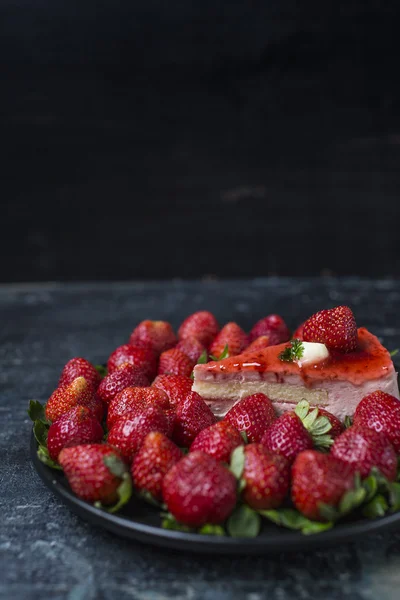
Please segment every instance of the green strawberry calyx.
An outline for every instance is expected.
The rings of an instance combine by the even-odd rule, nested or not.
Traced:
[[[333,444],[333,440],[329,433],[332,429],[332,425],[327,417],[319,414],[318,408],[310,409],[310,405],[306,400],[302,400],[297,405],[295,409],[295,413],[301,420],[304,426],[311,436],[313,440],[315,448],[319,450],[327,450]]]

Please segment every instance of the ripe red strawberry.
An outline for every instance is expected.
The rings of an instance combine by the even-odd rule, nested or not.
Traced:
[[[288,493],[290,480],[290,463],[284,457],[266,450],[262,444],[250,444],[244,447],[245,462],[243,472],[241,476],[245,483],[243,494],[243,499],[251,508],[258,509],[272,509],[280,506]]]
[[[397,398],[387,393],[380,391],[376,391],[364,397],[358,405],[355,412],[353,422],[354,425],[375,430],[376,431],[385,433],[389,440],[392,444],[397,454],[400,454],[400,403]]]
[[[189,447],[198,434],[207,427],[215,423],[216,419],[212,412],[200,395],[195,392],[190,392],[184,400],[177,405],[176,410],[176,416],[174,425],[173,440],[180,446],[185,447]]]
[[[158,375],[152,383],[152,387],[154,387],[163,390],[168,396],[171,406],[175,406],[180,402],[184,400],[191,391],[193,383],[193,380],[189,377],[177,375],[167,375]]]
[[[269,340],[269,345],[276,345],[288,341],[290,338],[290,331],[284,321],[279,315],[272,314],[259,320],[252,328],[249,335],[249,341],[252,342],[257,338],[261,336],[268,336]]]
[[[97,392],[102,401],[108,404],[115,396],[119,392],[128,387],[146,387],[149,385],[149,381],[144,373],[136,367],[130,364],[125,364],[108,375],[102,380]]]
[[[156,406],[164,411],[169,409],[169,402],[168,397],[162,390],[155,388],[150,388],[131,387],[125,389],[117,394],[111,401],[108,407],[107,418],[107,426],[109,430],[114,423],[122,417],[129,416],[145,406]]]
[[[167,374],[179,375],[189,377],[191,374],[195,363],[185,354],[176,348],[174,348],[164,352],[160,355],[158,369],[158,375]]]
[[[281,455],[291,462],[293,461],[297,454],[305,450],[313,448],[313,441],[311,436],[304,426],[300,418],[292,411],[283,414],[267,429],[262,437],[261,442],[264,447],[270,451]]]
[[[190,337],[194,337],[200,341],[207,349],[219,331],[219,326],[217,321],[211,313],[207,311],[198,311],[186,318],[181,325],[178,331],[178,336],[180,340]]]
[[[272,403],[268,397],[262,393],[258,393],[247,397],[241,400],[230,409],[223,420],[230,422],[238,431],[245,431],[249,442],[260,442],[261,438],[267,429],[277,418]]]
[[[186,354],[195,364],[206,349],[204,345],[200,341],[194,337],[189,337],[180,341],[175,348]]]
[[[48,431],[47,444],[49,455],[52,460],[57,461],[59,453],[63,448],[83,444],[100,442],[104,434],[103,428],[87,407],[78,405],[62,415],[56,421],[52,423]]]
[[[58,387],[63,387],[73,382],[73,380],[79,377],[84,377],[89,384],[91,384],[94,389],[97,389],[101,381],[101,376],[92,364],[84,358],[76,357],[66,363],[62,371],[58,385]]]
[[[163,411],[158,406],[145,406],[130,416],[121,418],[114,423],[109,432],[107,442],[118,449],[121,455],[125,460],[130,461],[138,450],[141,444],[148,433],[155,431],[162,433],[167,434],[169,426],[167,419]]]
[[[332,427],[329,431],[329,436],[334,439],[342,433],[345,429],[344,424],[334,415],[318,405],[318,416],[325,416],[329,421]],[[310,407],[310,410],[312,410],[316,407]]]
[[[147,492],[151,494],[155,500],[162,502],[162,485],[164,478],[167,473],[183,456],[182,451],[170,440],[166,436],[159,432],[150,432],[144,439],[142,444],[133,461],[131,469],[131,473],[134,484],[137,490],[141,492]]]
[[[79,405],[88,407],[100,422],[104,413],[104,408],[101,400],[97,397],[93,388],[83,377],[78,377],[71,383],[65,387],[57,388],[52,394],[46,404],[45,413],[46,419],[52,422],[56,421],[59,417],[75,406]]]
[[[174,430],[176,418],[176,412],[175,407],[172,407],[164,411],[164,413],[167,419],[168,425],[168,431],[167,435],[172,438]]]
[[[129,500],[130,494],[130,477],[127,469],[117,451],[107,444],[86,444],[63,449],[60,453],[59,460],[73,492],[80,498],[91,503],[100,502],[105,505],[113,504],[118,500],[121,484],[125,481],[127,485],[125,490],[126,494],[124,498],[119,498],[121,505]]]
[[[234,356],[240,354],[245,349],[248,344],[248,339],[247,335],[240,326],[233,322],[231,322],[226,324],[216,336],[210,347],[210,352],[213,356],[220,357],[224,351],[226,345],[228,349],[229,356]]]
[[[346,306],[340,306],[335,308],[320,311],[311,316],[304,324],[303,331],[303,339],[306,341],[324,343],[329,349],[338,351],[344,353],[355,351],[358,345],[357,325],[353,314],[350,308]]]
[[[354,477],[354,471],[350,466],[337,459],[330,454],[324,454],[314,450],[307,450],[297,455],[292,467],[292,500],[296,507],[303,515],[312,520],[326,520],[320,513],[319,504],[323,503],[334,507],[338,505],[344,493],[353,487]]]
[[[264,335],[257,337],[253,342],[248,345],[245,349],[246,352],[261,350],[269,346],[270,346],[269,340],[269,336],[265,335]]]
[[[128,363],[133,365],[144,372],[147,377],[151,380],[153,380],[155,376],[157,368],[157,360],[155,354],[148,348],[140,348],[127,344],[125,344],[116,348],[109,357],[107,365],[109,374],[125,363]]]
[[[178,340],[169,322],[161,321],[144,320],[134,329],[130,337],[130,344],[134,346],[146,347],[153,351],[157,356],[163,352],[175,346]]]
[[[227,518],[234,508],[236,503],[236,481],[234,476],[227,468],[210,456],[197,450],[183,458],[169,470],[163,481],[163,497],[169,511],[177,521],[192,527],[200,527],[206,524],[217,524],[222,522]]]
[[[368,476],[372,468],[375,467],[390,481],[395,481],[397,473],[397,457],[392,445],[385,434],[377,432],[371,429],[366,429],[352,426],[342,433],[335,441],[331,449],[332,456],[345,462],[353,467],[353,470],[359,472],[361,477],[364,478]]]
[[[190,448],[190,452],[198,450],[204,452],[219,461],[229,463],[232,451],[238,446],[244,443],[240,434],[231,424],[226,421],[220,421],[202,430],[195,438]]]

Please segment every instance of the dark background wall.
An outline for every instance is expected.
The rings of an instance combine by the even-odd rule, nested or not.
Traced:
[[[399,2],[308,0],[166,2],[146,0],[95,1],[4,0],[0,6],[0,133],[1,145],[0,281],[179,277],[333,273],[383,276],[400,275],[400,247],[398,229],[400,178]]]

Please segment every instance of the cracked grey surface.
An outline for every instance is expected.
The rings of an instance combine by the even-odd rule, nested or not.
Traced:
[[[168,319],[177,327],[184,316],[201,308],[213,310],[220,321],[236,320],[247,329],[259,318],[271,312],[280,312],[293,327],[319,308],[345,303],[353,306],[359,324],[366,326],[381,338],[389,349],[400,347],[400,282],[388,280],[370,281],[356,279],[269,279],[247,281],[90,284],[0,285],[0,415],[2,419],[0,434],[0,510],[0,598],[7,600],[96,600],[170,600],[268,600],[308,599],[343,600],[393,600],[399,598],[400,576],[400,533],[375,534],[347,545],[303,554],[278,554],[271,557],[241,557],[205,556],[166,550],[120,539],[79,519],[47,490],[37,476],[29,458],[30,423],[25,412],[29,398],[45,400],[56,384],[63,364],[72,356],[83,355],[96,362],[104,360],[115,346],[125,341],[135,324],[144,318]]]

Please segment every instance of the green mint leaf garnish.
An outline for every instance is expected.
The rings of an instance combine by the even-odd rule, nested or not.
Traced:
[[[292,339],[290,342],[291,345],[285,348],[279,355],[279,360],[286,362],[293,362],[300,359],[303,355],[304,351],[304,347],[302,341],[298,339]]]
[[[258,536],[261,526],[261,520],[259,514],[248,506],[243,504],[238,506],[230,516],[227,522],[227,530],[231,537],[242,537],[251,538]]]
[[[207,350],[204,350],[200,356],[197,362],[197,364],[206,364],[208,361],[208,357]]]

